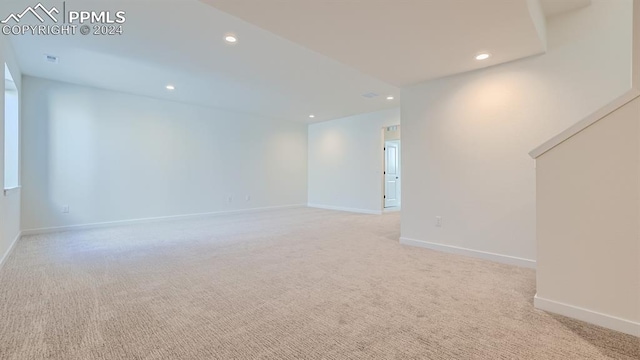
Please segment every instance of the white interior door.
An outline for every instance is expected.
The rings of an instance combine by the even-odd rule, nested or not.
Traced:
[[[400,205],[400,155],[399,142],[395,141],[391,142],[385,142],[385,199],[384,203],[385,208],[392,207],[396,207]]]

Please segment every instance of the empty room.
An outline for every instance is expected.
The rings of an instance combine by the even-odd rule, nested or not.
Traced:
[[[640,359],[640,0],[39,0],[3,0],[0,5],[0,55],[5,77],[0,130],[0,360],[62,359]]]

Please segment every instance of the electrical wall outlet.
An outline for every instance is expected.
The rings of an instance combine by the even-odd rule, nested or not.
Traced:
[[[69,213],[70,211],[69,207],[68,205],[64,205],[62,208],[62,213]]]
[[[251,195],[246,195],[245,197],[245,201],[249,202],[251,199]]]
[[[442,217],[440,216],[436,216],[435,221],[435,226],[438,227],[442,227]]]
[[[227,203],[232,203],[233,201],[233,195],[228,195],[227,198]]]

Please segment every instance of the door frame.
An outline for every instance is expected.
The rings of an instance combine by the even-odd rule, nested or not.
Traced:
[[[385,176],[386,166],[386,161],[385,148],[386,146],[385,133],[388,127],[396,126],[401,129],[401,124],[395,124],[393,125],[386,125],[381,128],[380,145],[381,152],[380,157],[381,170],[380,175],[381,186],[380,207],[381,212],[390,211],[400,211],[402,204],[402,191],[400,198],[400,205],[396,208],[385,208],[385,200],[386,180]],[[399,159],[400,181],[402,181],[402,168],[401,163],[402,163],[401,134],[400,139],[396,139],[400,142],[399,150]]]

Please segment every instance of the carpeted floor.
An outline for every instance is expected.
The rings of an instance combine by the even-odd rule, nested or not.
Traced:
[[[535,292],[535,271],[475,259],[399,245],[399,213],[371,216],[311,209],[295,209],[24,237],[0,272],[0,359],[445,359],[640,359],[640,339],[534,310],[531,302]]]

